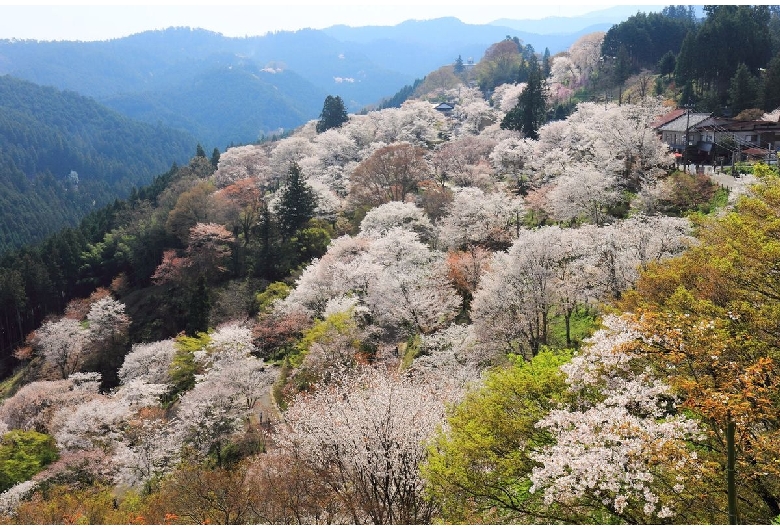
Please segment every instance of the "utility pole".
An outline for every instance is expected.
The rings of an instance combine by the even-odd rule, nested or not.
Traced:
[[[686,109],[686,127],[684,139],[684,149],[683,154],[684,168],[684,172],[687,173],[688,165],[688,157],[689,135],[690,109],[694,107],[694,104],[690,103],[687,103],[683,105]]]

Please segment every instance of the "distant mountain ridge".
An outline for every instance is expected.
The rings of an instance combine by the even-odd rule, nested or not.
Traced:
[[[497,24],[466,24],[451,16],[423,21],[410,20],[394,26],[372,26],[360,27],[334,26],[321,30],[282,31],[254,37],[231,38],[206,30],[180,27],[144,32],[127,37],[98,42],[76,42],[0,41],[0,73],[86,95],[132,118],[185,130],[208,147],[255,142],[262,135],[296,127],[319,115],[325,95],[339,95],[353,113],[397,92],[400,88],[461,57],[478,61],[489,46],[511,34],[542,53],[546,47],[554,54],[568,48],[580,35],[603,28],[592,26],[593,17],[582,17],[567,21],[566,32],[546,35]]]
[[[562,35],[570,33],[577,33],[590,28],[600,28],[591,31],[606,31],[613,25],[619,23],[640,12],[660,12],[664,6],[656,5],[623,5],[590,12],[580,16],[551,16],[538,19],[510,19],[504,18],[493,21],[491,25],[506,27],[519,31],[531,32],[542,35]]]

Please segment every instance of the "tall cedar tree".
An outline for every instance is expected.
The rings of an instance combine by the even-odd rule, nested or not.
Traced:
[[[313,216],[317,205],[316,195],[312,189],[305,181],[297,164],[293,162],[289,168],[285,187],[282,191],[278,210],[279,224],[285,236],[292,236],[300,229],[304,227]]]
[[[546,92],[542,73],[536,61],[531,61],[527,86],[519,96],[517,105],[507,113],[499,126],[503,129],[515,130],[523,132],[528,137],[534,140],[538,140],[538,130],[545,121],[546,111]]]
[[[460,73],[464,71],[465,67],[461,55],[459,55],[455,61],[454,70],[455,73]]]
[[[320,118],[316,125],[316,129],[317,133],[321,133],[330,129],[339,127],[348,121],[348,117],[344,103],[340,96],[334,96],[328,95],[325,100]]]

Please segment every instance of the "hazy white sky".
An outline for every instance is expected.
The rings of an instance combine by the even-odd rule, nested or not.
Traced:
[[[624,2],[596,5],[581,5],[573,2],[544,4],[519,1],[480,5],[454,2],[421,4],[411,1],[401,1],[391,5],[377,5],[353,2],[311,5],[293,0],[281,4],[277,3],[222,5],[194,4],[182,5],[124,5],[96,2],[91,5],[33,5],[34,1],[25,5],[0,4],[0,39],[77,40],[102,40],[121,37],[148,30],[179,26],[198,27],[221,33],[229,37],[262,35],[270,31],[322,28],[338,24],[354,26],[375,25],[394,25],[408,19],[428,19],[446,16],[454,16],[468,23],[487,23],[500,18],[525,19],[537,19],[549,16],[574,16],[616,5],[628,5]]]

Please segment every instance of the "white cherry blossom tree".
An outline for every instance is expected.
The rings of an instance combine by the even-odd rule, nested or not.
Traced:
[[[446,399],[455,395],[440,388],[436,390],[425,385],[410,382],[402,377],[378,370],[366,370],[334,387],[325,388],[309,396],[300,396],[287,410],[285,417],[289,430],[281,433],[283,447],[315,472],[315,476],[336,494],[341,510],[352,524],[424,524],[431,521],[433,506],[424,492],[424,485],[419,473],[419,466],[425,457],[425,443],[443,419]]]
[[[650,370],[636,370],[636,363],[640,357],[630,344],[638,336],[628,320],[608,315],[604,321],[605,328],[594,334],[587,347],[568,364],[562,367],[573,392],[582,396],[576,406],[554,410],[536,426],[550,430],[555,438],[555,444],[538,449],[534,457],[540,464],[532,473],[533,489],[543,491],[545,504],[556,503],[576,511],[577,506],[601,505],[626,522],[637,524],[658,523],[677,515],[676,495],[690,485],[689,478],[701,472],[695,452],[689,449],[688,443],[701,438],[701,429],[697,421],[675,411],[678,401],[668,385],[654,377]]]
[[[459,188],[455,190],[454,200],[446,207],[446,216],[439,221],[439,240],[445,248],[458,249],[478,245],[493,249],[507,248],[517,233],[519,221],[524,214],[523,200],[501,191],[486,193],[477,188]]]

